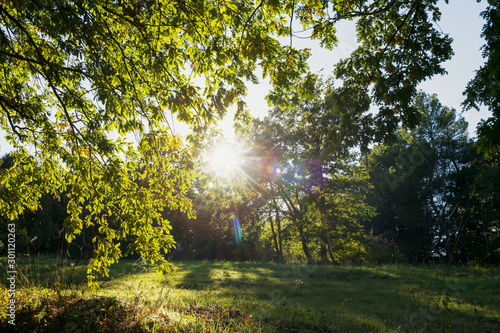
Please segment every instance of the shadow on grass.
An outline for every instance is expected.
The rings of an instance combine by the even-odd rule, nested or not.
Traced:
[[[42,292],[33,292],[25,290],[16,296],[15,325],[10,325],[7,320],[0,321],[0,332],[63,332],[67,333],[102,332],[133,332],[137,333],[148,332],[214,332],[210,327],[220,329],[225,332],[229,332],[238,322],[250,322],[251,318],[238,309],[213,306],[202,306],[193,304],[186,306],[169,302],[160,295],[155,303],[148,303],[144,297],[137,297],[124,301],[115,297],[107,297],[91,295],[81,292],[60,293],[49,290]]]
[[[301,331],[306,327],[315,327],[314,331],[322,332],[331,330],[350,331],[366,330],[373,331],[433,332],[437,331],[466,332],[472,329],[476,332],[496,332],[500,323],[497,312],[491,311],[500,305],[497,298],[490,299],[487,294],[478,298],[476,294],[467,290],[465,286],[473,284],[473,278],[466,281],[454,278],[456,272],[447,270],[442,267],[406,267],[398,269],[394,267],[342,267],[303,266],[210,262],[189,264],[182,268],[181,278],[173,284],[176,288],[218,291],[219,296],[242,306],[246,312],[255,314],[265,325],[275,325],[277,332],[287,327],[288,331]],[[498,287],[492,286],[493,291],[498,292]]]

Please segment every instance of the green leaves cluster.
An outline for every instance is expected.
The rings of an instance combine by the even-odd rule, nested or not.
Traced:
[[[370,95],[370,101],[381,108],[377,116],[377,121],[381,129],[379,136],[386,135],[394,130],[393,124],[401,120],[408,126],[416,125],[418,111],[411,106],[411,101],[416,92],[416,88],[420,82],[437,74],[445,74],[445,70],[441,67],[441,63],[451,58],[453,53],[451,47],[452,39],[438,31],[434,27],[433,20],[439,19],[440,14],[435,5],[436,1],[417,1],[405,2],[393,1],[393,6],[380,8],[378,15],[361,16],[357,24],[358,47],[350,57],[338,63],[335,70],[335,77],[344,81],[342,89],[345,100],[350,94],[357,99],[363,97],[363,92]]]
[[[463,104],[468,109],[474,108],[478,109],[481,104],[486,105],[493,116],[481,122],[478,127],[479,140],[478,145],[479,150],[498,168],[498,157],[500,146],[500,123],[498,119],[500,118],[500,96],[499,69],[498,64],[500,60],[500,50],[498,41],[498,37],[500,33],[500,1],[490,0],[487,9],[481,14],[485,21],[482,34],[481,36],[485,39],[486,43],[482,48],[483,52],[483,57],[486,58],[485,64],[477,71],[474,79],[469,82],[464,93],[466,99]]]
[[[39,197],[45,192],[58,196],[67,192],[69,196],[68,209],[69,216],[64,227],[68,243],[85,229],[93,229],[94,254],[89,266],[89,282],[94,283],[95,273],[107,275],[107,267],[123,255],[120,241],[127,241],[130,245],[126,252],[135,251],[151,261],[164,261],[163,254],[174,246],[169,223],[158,213],[167,207],[192,215],[192,205],[186,194],[194,175],[194,159],[191,151],[173,131],[169,114],[190,125],[194,134],[188,138],[193,144],[200,140],[199,134],[225,112],[228,106],[239,101],[239,113],[243,112],[244,79],[254,80],[255,62],[264,55],[256,49],[266,45],[266,56],[277,54],[279,46],[260,31],[271,16],[247,3],[192,1],[188,2],[150,1],[119,3],[108,1],[44,2],[5,1],[0,7],[0,72],[0,124],[7,133],[7,139],[16,149],[14,166],[7,170],[2,170],[1,213],[13,220],[26,209],[37,210]],[[194,78],[205,79],[203,88],[195,86]],[[133,133],[139,140],[135,146],[127,142]],[[262,35],[261,42],[254,36]]]

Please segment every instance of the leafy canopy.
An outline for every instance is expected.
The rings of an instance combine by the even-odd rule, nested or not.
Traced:
[[[314,0],[294,1],[235,1],[167,0],[113,1],[78,0],[38,1],[7,0],[0,5],[0,125],[7,133],[6,139],[14,146],[16,163],[0,175],[0,214],[16,219],[26,208],[37,210],[39,198],[45,191],[59,197],[63,193],[69,194],[68,217],[65,223],[65,233],[69,242],[85,228],[94,229],[94,255],[89,267],[89,280],[93,284],[97,274],[107,274],[107,266],[122,256],[121,240],[131,241],[127,251],[137,251],[150,261],[163,260],[162,251],[174,247],[169,224],[158,212],[165,208],[182,210],[190,215],[193,207],[185,195],[194,177],[192,145],[200,143],[204,131],[232,105],[237,105],[236,119],[247,119],[244,101],[245,81],[257,82],[254,72],[259,64],[264,76],[270,80],[280,95],[294,89],[298,79],[307,69],[306,61],[310,51],[279,44],[278,38],[292,34],[291,28],[295,19],[326,47],[333,48],[337,43],[335,22],[356,18],[359,46],[352,56],[336,65],[335,74],[344,84],[339,88],[346,112],[361,113],[367,111],[370,101],[380,105],[380,127],[386,128],[395,120],[411,121],[416,111],[405,106],[421,80],[445,71],[438,65],[451,56],[450,39],[439,34],[431,21],[440,17],[435,0],[401,1],[350,1],[334,2]],[[189,125],[192,131],[186,144],[174,132],[172,117]],[[127,141],[132,134],[138,139],[135,145]]]
[[[482,48],[483,52],[483,57],[487,59],[484,64],[476,73],[474,79],[469,82],[464,93],[466,99],[463,104],[467,109],[474,108],[479,109],[479,105],[484,104],[492,113],[492,117],[482,121],[478,126],[479,139],[477,144],[479,151],[485,155],[494,165],[498,166],[500,145],[500,88],[499,75],[500,49],[499,45],[500,25],[500,1],[496,0],[488,0],[489,6],[481,15],[485,20],[485,24],[481,36],[485,39],[486,43]]]

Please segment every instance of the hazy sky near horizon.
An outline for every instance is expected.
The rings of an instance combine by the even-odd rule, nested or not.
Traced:
[[[480,49],[485,41],[480,37],[484,21],[479,15],[487,6],[487,1],[483,0],[480,4],[473,0],[451,0],[448,5],[441,1],[440,6],[442,13],[442,18],[437,24],[438,29],[453,38],[453,47],[455,54],[452,59],[444,63],[444,67],[448,71],[447,75],[437,76],[421,84],[419,88],[430,94],[435,92],[443,105],[455,108],[458,112],[462,111],[463,93],[467,84],[474,76],[476,71],[484,62]],[[333,70],[334,64],[340,59],[349,55],[356,47],[356,37],[353,24],[348,22],[337,25],[339,40],[339,46],[331,51],[321,48],[317,42],[307,39],[293,38],[293,47],[312,49],[309,61],[310,67],[313,72],[321,71],[324,76],[328,76]],[[271,87],[266,80],[262,80],[258,85],[249,84],[246,102],[252,116],[263,118],[267,113],[269,108],[265,100],[265,96]],[[469,132],[471,137],[475,136],[476,125],[480,120],[488,118],[491,114],[484,106],[480,111],[472,110],[462,113],[469,125]],[[226,137],[230,138],[234,136],[232,127],[234,111],[230,113],[218,124]],[[4,139],[5,132],[0,131],[0,156],[8,152],[11,148]],[[179,134],[184,134],[187,127],[177,123],[174,128]],[[289,38],[283,41],[289,44]]]

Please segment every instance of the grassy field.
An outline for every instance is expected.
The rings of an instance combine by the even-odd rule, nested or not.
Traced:
[[[102,287],[95,293],[85,287],[85,268],[72,263],[45,259],[19,259],[16,286],[16,327],[27,332],[350,332],[500,332],[500,269],[433,266],[381,266],[367,267],[345,266],[309,266],[219,262],[175,262],[177,267],[172,275],[162,276],[155,272],[155,267],[136,261],[123,261],[112,267],[110,278],[100,281]],[[0,297],[4,310],[8,300],[5,259],[3,257],[1,271],[2,291]],[[3,311],[0,332],[11,328]]]

